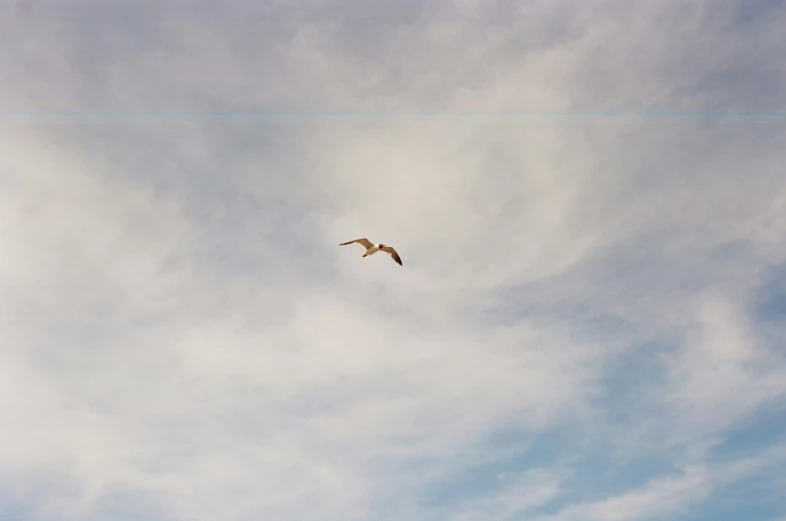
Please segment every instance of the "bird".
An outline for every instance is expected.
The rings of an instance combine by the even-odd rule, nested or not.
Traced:
[[[363,246],[366,250],[362,256],[362,257],[366,257],[380,251],[388,253],[397,264],[403,266],[402,260],[396,250],[392,247],[381,243],[377,244],[372,243],[366,238],[361,238],[354,240],[339,244],[341,246],[357,243]]]

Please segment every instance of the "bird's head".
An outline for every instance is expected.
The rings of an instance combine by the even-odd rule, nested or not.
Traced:
[[[379,247],[380,249],[385,247],[385,245],[381,243],[380,242]]]

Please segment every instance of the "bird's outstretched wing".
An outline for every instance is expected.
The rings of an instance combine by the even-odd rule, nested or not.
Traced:
[[[385,246],[381,248],[381,251],[383,251],[390,254],[394,261],[403,266],[402,260],[394,248],[389,246]]]
[[[344,243],[341,243],[340,246],[347,245],[355,243],[361,244],[363,246],[367,249],[372,247],[374,245],[366,238],[360,238],[355,240]]]

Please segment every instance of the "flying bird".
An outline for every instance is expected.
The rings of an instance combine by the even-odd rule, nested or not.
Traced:
[[[339,244],[342,246],[357,243],[363,246],[366,250],[362,256],[365,257],[373,254],[379,251],[385,252],[391,255],[392,259],[398,264],[403,266],[402,260],[394,248],[381,243],[377,244],[372,243],[366,238],[361,238],[355,240]]]

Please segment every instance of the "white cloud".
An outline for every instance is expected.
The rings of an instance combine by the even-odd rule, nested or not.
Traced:
[[[683,515],[686,508],[707,498],[714,488],[725,482],[732,482],[750,473],[756,462],[742,462],[727,468],[710,469],[703,466],[695,466],[684,469],[679,476],[672,476],[653,480],[640,489],[631,491],[608,499],[568,507],[550,519],[556,521],[590,520],[607,521],[655,519],[671,515]]]
[[[141,491],[184,518],[226,511],[226,499],[233,496],[231,516],[242,519],[260,510],[285,515],[345,515],[365,511],[375,489],[392,478],[376,474],[366,461],[450,457],[502,422],[533,429],[582,409],[578,393],[589,383],[585,348],[564,335],[525,325],[509,330],[481,333],[453,324],[450,330],[438,328],[404,308],[387,319],[372,295],[342,290],[340,285],[282,288],[296,293],[292,313],[278,323],[265,323],[270,299],[287,298],[284,292],[254,298],[247,293],[268,293],[267,282],[244,278],[242,291],[233,287],[232,275],[223,276],[193,259],[202,235],[175,204],[113,174],[111,166],[86,164],[81,154],[64,155],[52,150],[46,161],[25,163],[30,143],[17,138],[2,150],[13,175],[4,181],[4,206],[10,216],[23,216],[3,235],[10,254],[4,257],[3,282],[6,293],[30,298],[4,302],[26,320],[6,320],[3,328],[9,347],[3,415],[15,424],[4,440],[5,479],[23,475],[29,478],[15,481],[21,495],[38,482],[28,469],[40,466],[65,474],[41,506],[79,514],[117,487]],[[177,254],[193,260],[169,268]],[[249,493],[254,489],[271,491],[268,498]],[[375,291],[392,295],[389,283]]]
[[[683,516],[723,487],[736,486],[747,479],[780,466],[786,453],[784,446],[761,451],[757,457],[713,464],[692,464],[679,468],[677,472],[651,480],[641,487],[633,488],[623,493],[602,499],[573,504],[561,510],[556,514],[547,518],[553,521],[571,521],[588,520],[601,521],[658,519],[673,516]]]
[[[464,508],[459,504],[460,513],[450,518],[456,521],[466,521],[500,519],[509,519],[522,514],[533,508],[547,503],[559,494],[559,478],[544,470],[538,469],[518,474],[500,476],[500,489],[494,492],[492,496],[471,502]]]
[[[643,489],[590,505],[589,518],[611,520],[674,510],[712,494],[708,446],[731,426],[784,392],[782,359],[758,334],[746,301],[763,271],[785,260],[781,130],[760,121],[629,117],[607,118],[494,115],[291,118],[4,118],[0,143],[0,387],[0,461],[0,485],[34,508],[81,517],[128,509],[111,498],[126,491],[160,515],[184,519],[381,519],[385,506],[397,505],[415,517],[428,513],[418,500],[423,490],[478,460],[504,458],[505,448],[488,446],[500,429],[520,430],[526,439],[566,424],[580,434],[559,458],[570,461],[592,439],[630,435],[603,416],[604,363],[643,340],[689,332],[667,363],[667,381],[653,384],[646,410],[632,411],[633,450],[679,460],[684,476],[655,478]],[[739,62],[773,80],[776,94],[783,95],[783,71],[772,65],[778,16],[756,23],[757,32],[733,24],[735,2],[721,9],[697,4],[679,10],[659,2],[605,2],[589,8],[549,3],[487,13],[465,3],[437,8],[374,6],[355,12],[278,8],[277,15],[169,9],[159,20],[143,8],[135,19],[112,18],[113,11],[94,11],[89,24],[74,7],[29,8],[0,23],[8,43],[1,52],[14,83],[3,82],[0,104],[10,108],[373,108],[536,109],[760,106],[760,85],[732,85],[717,75]],[[552,469],[524,470],[478,503],[456,502],[443,510],[472,519],[532,513],[559,495],[571,504],[571,492]],[[404,268],[337,243],[363,235],[397,246]],[[592,326],[596,318],[612,317],[626,324],[625,334]],[[487,307],[500,309],[508,326],[482,316]],[[672,449],[674,441],[687,444],[693,457]]]
[[[722,299],[707,297],[699,302],[698,316],[700,329],[689,337],[687,348],[675,356],[671,363],[671,383],[667,398],[675,401],[675,408],[685,423],[683,436],[696,437],[701,431],[708,435],[728,427],[731,423],[743,419],[763,405],[772,405],[773,401],[786,394],[786,383],[783,378],[786,371],[782,358],[766,346],[757,346],[756,335],[736,305]]]

